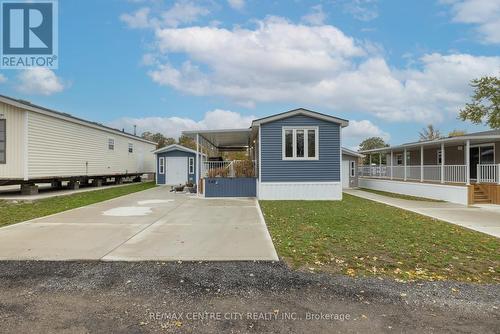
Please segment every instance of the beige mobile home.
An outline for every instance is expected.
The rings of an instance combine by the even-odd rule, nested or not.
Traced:
[[[140,175],[155,172],[154,156],[152,152],[156,149],[156,144],[133,135],[95,123],[31,104],[25,101],[14,99],[0,95],[0,185],[20,184],[24,186],[34,188],[34,183],[50,182],[58,185],[62,181],[70,181],[71,186],[77,187],[80,182],[94,181],[98,184],[107,178],[113,178],[119,183],[123,177],[140,177]]]

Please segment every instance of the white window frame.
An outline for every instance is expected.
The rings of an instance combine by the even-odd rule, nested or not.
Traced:
[[[440,165],[441,165],[442,161],[442,154],[441,149],[438,149],[437,152],[437,164]]]
[[[194,157],[189,157],[188,162],[189,175],[190,174],[194,174],[195,170],[194,161]]]
[[[4,132],[5,137],[0,139],[0,142],[3,142],[4,144],[4,149],[0,151],[2,151],[3,152],[4,158],[3,160],[0,160],[0,164],[6,164],[7,162],[7,120],[5,119],[0,119],[0,122],[3,122],[5,127]]]
[[[128,143],[128,153],[130,154],[134,152],[134,147],[133,143]]]
[[[114,138],[108,138],[108,150],[110,151],[114,151],[116,146],[116,142]],[[112,149],[110,144],[111,143],[112,140]]]
[[[351,159],[350,164],[350,177],[354,177],[357,175],[355,174],[356,166],[355,161],[352,161]]]
[[[490,143],[484,143],[482,144],[470,145],[471,149],[472,148],[478,147],[479,149],[479,164],[482,164],[481,159],[481,147],[493,146],[493,157],[495,162],[497,161],[496,158],[496,146],[494,142]]]
[[[158,172],[159,174],[164,175],[165,173],[165,157],[159,157],[159,161]]]
[[[319,126],[282,126],[282,160],[291,161],[310,161],[319,160]],[[296,146],[296,136],[297,130],[304,130],[304,157],[297,157]],[[315,130],[315,157],[308,157],[308,135],[307,130]],[[286,147],[285,136],[286,130],[293,130],[292,137],[292,157],[286,157]]]

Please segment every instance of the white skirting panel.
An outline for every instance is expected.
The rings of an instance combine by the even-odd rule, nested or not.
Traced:
[[[435,184],[412,182],[408,182],[385,180],[359,178],[359,187],[364,188],[402,194],[407,195],[427,198],[446,201],[466,205],[468,204],[468,188],[465,186],[459,186]]]
[[[341,182],[262,182],[258,184],[258,193],[259,199],[266,200],[342,200],[342,187]]]

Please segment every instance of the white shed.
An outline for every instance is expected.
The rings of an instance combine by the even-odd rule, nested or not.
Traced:
[[[0,95],[0,185],[69,181],[74,183],[100,178],[118,178],[130,176],[139,176],[143,174],[155,172],[155,161],[153,153],[157,144],[144,139],[103,125],[74,117],[70,115],[34,105],[28,102]]]

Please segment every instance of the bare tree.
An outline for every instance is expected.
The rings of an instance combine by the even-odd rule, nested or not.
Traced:
[[[423,128],[421,132],[419,132],[420,137],[420,141],[424,141],[437,139],[441,138],[441,135],[439,130],[435,129],[433,125],[431,124],[430,124],[425,128]]]

